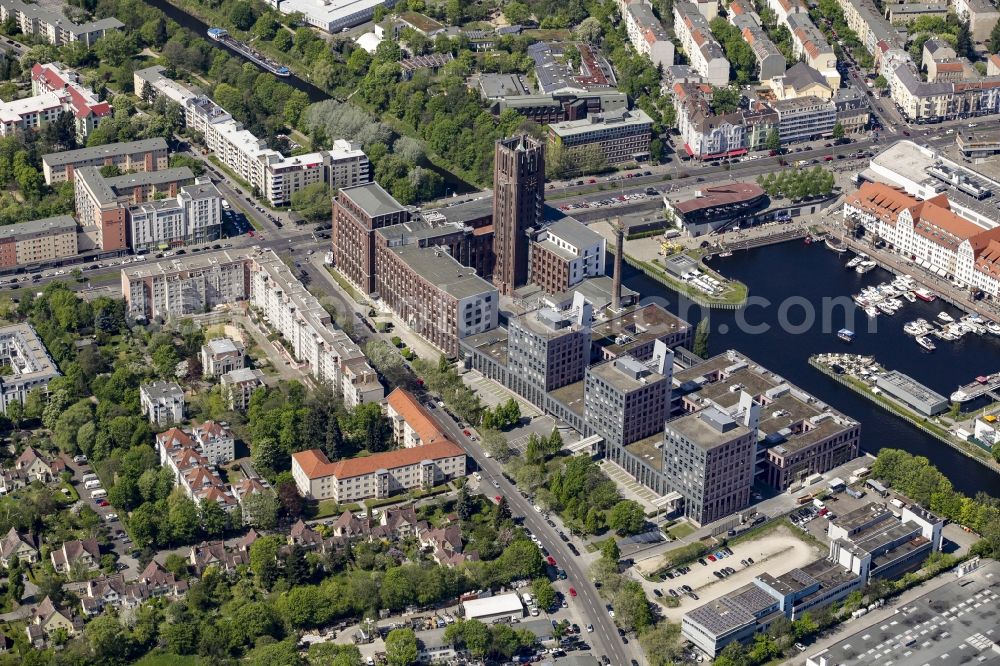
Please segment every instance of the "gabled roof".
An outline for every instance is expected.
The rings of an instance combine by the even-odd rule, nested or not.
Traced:
[[[299,465],[308,478],[312,479],[333,476],[338,480],[371,474],[381,469],[391,469],[420,463],[425,460],[432,460],[463,455],[464,451],[454,443],[446,440],[430,444],[380,453],[365,457],[342,460],[332,464],[319,448],[295,453],[291,456]]]
[[[421,444],[430,444],[440,441],[448,441],[446,435],[441,431],[436,422],[429,412],[414,395],[402,388],[395,388],[387,398],[387,404],[416,432]]]

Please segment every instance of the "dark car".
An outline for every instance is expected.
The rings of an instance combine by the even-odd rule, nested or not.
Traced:
[[[653,591],[654,593],[657,597],[661,597],[663,596],[662,592],[658,589],[654,589]]]
[[[580,553],[576,547],[573,543],[570,543],[566,545],[573,554],[575,556],[579,557]]]
[[[174,253],[178,256],[184,255],[186,254],[186,250],[182,249],[181,249]]]

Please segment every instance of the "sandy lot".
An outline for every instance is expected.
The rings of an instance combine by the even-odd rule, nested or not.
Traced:
[[[699,597],[698,602],[682,595],[680,607],[676,608],[662,608],[667,619],[678,622],[684,613],[706,602],[721,596],[752,581],[755,576],[765,572],[778,575],[811,562],[824,554],[817,548],[793,535],[787,527],[781,526],[755,539],[730,546],[735,554],[704,567],[696,561],[691,565],[691,570],[688,574],[656,584],[645,580],[641,581],[650,599],[654,601],[659,600],[652,591],[657,587],[666,597],[670,588],[678,590],[683,585],[690,585]],[[712,572],[728,566],[736,569],[736,573],[722,580],[717,579]],[[745,568],[739,561],[748,557],[754,558],[754,564]]]

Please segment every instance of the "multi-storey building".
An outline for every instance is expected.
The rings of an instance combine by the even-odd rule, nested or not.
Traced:
[[[754,465],[759,407],[747,393],[741,393],[737,412],[733,414],[711,406],[667,422],[663,448],[663,473],[667,487],[671,492],[679,494],[679,511],[697,525],[704,525],[738,512],[749,506],[751,489],[754,481]]]
[[[846,87],[837,90],[834,95],[833,100],[836,110],[836,120],[847,134],[855,134],[865,131],[869,125],[871,114],[869,99],[865,93],[854,87]]]
[[[246,368],[246,349],[241,341],[220,337],[209,340],[201,349],[201,359],[203,376],[217,378],[234,370]]]
[[[548,130],[548,144],[551,149],[561,149],[564,155],[578,160],[582,159],[583,151],[588,148],[596,148],[608,164],[617,164],[644,160],[648,159],[652,127],[652,119],[640,108],[607,114],[595,114],[583,119],[550,124]]]
[[[812,96],[774,101],[771,107],[777,112],[779,119],[779,132],[782,143],[810,140],[829,136],[832,132],[837,119],[836,105],[830,100],[825,100]]]
[[[869,53],[874,54],[880,42],[893,47],[904,47],[906,43],[906,30],[894,28],[884,17],[883,13],[872,0],[838,0],[847,24],[856,34],[861,42]]]
[[[953,210],[946,193],[942,193],[924,201],[882,183],[863,183],[859,190],[847,198],[844,209],[844,217],[859,223],[885,241],[889,248],[921,266],[968,286],[977,288],[993,297],[1000,295],[1000,226],[985,227],[966,219]]]
[[[835,52],[822,33],[811,21],[807,13],[793,13],[788,16],[785,22],[792,36],[793,54],[824,76],[832,89],[837,89],[840,85],[840,77],[837,67],[837,61]]]
[[[237,176],[254,187],[274,206],[289,205],[293,193],[311,184],[323,182],[333,188],[349,187],[369,182],[371,177],[369,160],[357,145],[342,139],[335,139],[330,150],[289,157],[267,147],[266,143],[247,130],[224,109],[210,99],[166,77],[162,66],[155,66],[134,72],[134,88],[147,99],[161,95],[183,106],[186,125],[202,134],[206,146]]]
[[[690,156],[702,159],[710,159],[723,156],[735,156],[746,152],[746,127],[743,114],[739,111],[725,114],[715,114],[711,107],[712,87],[704,83],[685,83],[677,82],[672,88],[678,131],[682,139],[685,152]]]
[[[777,77],[771,80],[769,84],[777,99],[780,100],[811,96],[827,100],[832,99],[834,90],[819,72],[803,62],[799,62]]]
[[[76,42],[80,42],[89,47],[110,31],[117,31],[124,28],[124,24],[116,18],[106,18],[81,24],[74,23],[61,12],[53,10],[41,5],[27,3],[20,0],[1,0],[0,5],[0,21],[13,21],[24,35],[36,36],[46,40],[50,45],[57,46]]]
[[[458,355],[458,342],[461,338],[491,330],[498,325],[499,294],[496,287],[476,275],[475,270],[463,266],[442,247],[424,248],[414,245],[381,244],[376,251],[377,274],[376,290],[382,302],[402,319],[415,332],[449,356]]]
[[[376,182],[341,189],[333,203],[333,217],[331,230],[333,266],[364,294],[370,294],[376,291],[375,234],[376,229],[406,222],[410,216],[409,211],[401,205]]]
[[[1000,19],[1000,14],[994,4],[986,0],[955,0],[954,4],[955,12],[961,20],[968,21],[972,36],[975,41],[981,43],[988,41],[992,30]]]
[[[66,214],[49,218],[7,225],[0,227],[0,269],[17,267],[75,256],[78,252],[77,237],[77,226],[75,220]]]
[[[537,233],[530,247],[530,262],[529,281],[551,294],[557,294],[568,290],[588,278],[603,276],[605,272],[605,257],[606,241],[603,236],[573,218],[565,218],[545,226]]]
[[[729,84],[730,64],[724,55],[724,51],[712,34],[708,19],[699,11],[699,7],[686,0],[681,0],[674,3],[673,9],[674,17],[674,30],[693,68],[702,75],[710,85],[722,87]]]
[[[195,436],[175,427],[158,434],[156,438],[156,445],[161,464],[172,471],[176,485],[182,488],[189,498],[198,503],[207,502],[214,503],[227,512],[235,510],[239,503],[231,487],[224,482],[217,470],[216,464],[231,461],[234,455],[232,434],[225,428],[213,422],[206,422],[195,431]]]
[[[231,304],[248,299],[250,291],[249,282],[249,255],[245,252],[237,253],[223,250],[211,253],[159,262],[151,265],[131,266],[122,270],[122,290],[130,318],[167,319],[205,312],[219,305]]]
[[[174,423],[179,423],[183,420],[185,402],[183,389],[176,382],[158,381],[140,386],[140,405],[142,414],[146,416],[151,423],[158,425],[168,425]]]
[[[728,7],[728,20],[735,27],[740,30],[746,43],[750,46],[758,65],[758,78],[763,82],[784,74],[786,67],[786,61],[785,57],[769,38],[761,26],[761,20],[749,3],[744,0],[733,0]]]
[[[479,276],[488,279],[493,275],[495,260],[493,249],[493,196],[487,195],[470,201],[422,211],[419,218],[414,218],[403,224],[382,228],[377,234],[377,243],[392,241],[402,245],[414,243],[422,247],[447,247],[451,255],[463,265],[474,269]]]
[[[662,341],[656,341],[652,358],[644,362],[630,355],[620,356],[612,360],[590,366],[586,371],[583,402],[584,418],[593,430],[604,439],[605,455],[638,479],[642,474],[642,466],[649,463],[639,452],[629,448],[632,444],[650,437],[662,438],[663,428],[670,412],[670,399],[673,364],[673,354]]]
[[[0,328],[0,362],[11,371],[0,377],[0,411],[6,413],[7,405],[15,400],[23,405],[30,392],[37,389],[46,392],[50,380],[61,374],[31,324],[16,324]]]
[[[191,185],[182,187],[176,198],[150,201],[133,206],[127,210],[128,234],[128,245],[134,251],[153,250],[214,241],[222,236],[222,195],[208,177],[200,177]]]
[[[443,482],[464,476],[466,472],[466,457],[464,451],[454,443],[446,440],[435,443],[380,453],[365,457],[330,462],[318,448],[292,454],[292,473],[300,495],[318,500],[331,499],[338,503],[347,503],[370,498],[385,498],[397,492],[415,488],[429,489]]]
[[[645,0],[634,0],[624,5],[623,15],[628,36],[630,41],[637,52],[648,57],[655,66],[666,67],[673,65],[674,55],[674,46],[660,21],[652,11],[652,6]]]
[[[255,391],[264,385],[264,373],[258,369],[243,368],[231,371],[222,375],[220,381],[223,396],[231,410],[244,412],[249,406],[250,399]]]
[[[93,91],[81,85],[79,76],[75,71],[67,69],[60,63],[50,63],[44,64],[36,63],[32,68],[32,91],[35,96],[57,95],[63,106],[63,111],[72,113],[77,136],[82,141],[106,118],[110,117],[113,110],[108,102],[99,100]]]
[[[75,171],[86,166],[102,167],[114,165],[124,172],[149,172],[168,168],[168,148],[165,140],[160,137],[129,142],[109,144],[44,155],[42,159],[44,176],[47,184],[54,184],[73,180]]]
[[[279,257],[271,249],[253,254],[249,264],[249,304],[261,312],[272,330],[283,337],[292,356],[306,365],[310,374],[338,390],[349,407],[368,402],[380,402],[385,395],[376,373],[368,364],[362,351],[343,331],[333,327],[331,316],[313,295],[308,292]]]
[[[510,295],[516,289],[526,283],[528,275],[529,231],[541,225],[545,178],[544,145],[529,136],[523,135],[498,141],[495,146],[494,173],[493,224],[494,228],[493,245],[495,260],[493,281],[502,295]]]
[[[545,394],[583,379],[590,361],[591,333],[591,306],[581,297],[574,300],[573,308],[559,311],[553,308],[542,308],[511,319],[508,330],[507,365],[511,389],[525,397],[534,404],[544,404]]]
[[[194,426],[193,431],[194,437],[198,444],[200,452],[208,459],[210,463],[216,465],[228,463],[235,459],[235,436],[226,424],[209,420],[199,425]]]
[[[893,62],[892,68],[885,75],[888,81],[891,99],[901,113],[907,120],[919,122],[931,122],[970,115],[990,114],[1000,112],[1000,76],[990,76],[968,81],[951,82],[947,81],[923,82],[911,61],[897,63]]]
[[[443,433],[433,417],[416,396],[402,388],[396,388],[386,398],[386,414],[392,423],[394,439],[397,445],[404,448],[410,448],[443,441],[448,441],[448,437]]]
[[[734,351],[730,351],[675,374],[675,394],[682,410],[692,412],[708,404],[728,414],[746,411],[741,403],[742,394],[746,394],[761,410],[756,422],[759,440],[755,438],[754,473],[758,480],[782,491],[816,473],[824,473],[858,456],[861,425],[776,375]]]

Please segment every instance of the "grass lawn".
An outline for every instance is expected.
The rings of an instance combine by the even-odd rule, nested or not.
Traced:
[[[344,278],[339,272],[330,267],[327,267],[328,272],[343,290],[348,293],[353,300],[362,305],[368,305],[367,301],[362,296],[349,281]]]
[[[668,532],[674,539],[681,539],[693,533],[695,529],[690,523],[682,522],[669,529]]]
[[[748,287],[741,282],[728,279],[700,263],[697,268],[721,281],[725,288],[720,297],[712,296],[677,279],[667,272],[659,262],[654,261],[646,262],[625,254],[627,263],[645,272],[655,279],[665,283],[671,288],[697,302],[710,306],[714,304],[738,305],[744,303],[748,295]],[[692,257],[698,259],[697,255]]]

